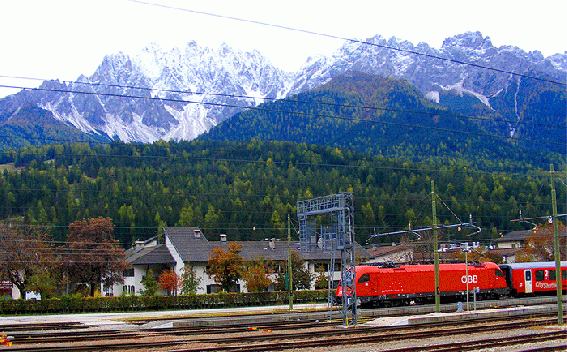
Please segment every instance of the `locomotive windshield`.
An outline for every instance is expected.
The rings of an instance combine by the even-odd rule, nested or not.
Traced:
[[[370,278],[369,273],[366,273],[362,275],[361,276],[358,281],[358,283],[365,283],[370,281]]]

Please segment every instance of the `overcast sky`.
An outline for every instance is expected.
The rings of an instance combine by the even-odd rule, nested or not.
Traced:
[[[436,49],[440,48],[445,38],[469,31],[478,31],[490,37],[494,46],[513,45],[528,51],[539,50],[546,56],[567,51],[565,22],[567,11],[567,0],[514,1],[504,0],[447,1],[435,0],[350,0],[346,1],[292,0],[281,1],[253,0],[142,0],[138,1],[126,0],[0,0],[0,34],[1,40],[0,75],[46,79],[74,80],[80,75],[92,76],[105,55],[122,52],[133,56],[150,43],[155,41],[166,50],[176,47],[184,47],[188,41],[195,40],[198,45],[216,48],[222,42],[244,51],[257,50],[271,61],[275,66],[288,71],[298,70],[308,57],[319,54],[328,55],[341,46],[343,41],[310,34],[191,12],[198,11],[354,39],[366,39],[378,34],[387,38],[394,36],[414,43],[425,42]],[[0,83],[36,87],[38,82],[0,78]],[[16,92],[0,89],[0,96]],[[166,5],[171,8],[148,5],[141,2]]]

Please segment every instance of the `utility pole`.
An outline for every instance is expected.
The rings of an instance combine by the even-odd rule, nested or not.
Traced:
[[[293,310],[293,277],[292,272],[291,251],[291,243],[290,222],[290,216],[288,213],[288,275],[289,281],[288,279],[289,289],[289,311]]]
[[[555,267],[557,290],[558,318],[558,325],[561,326],[563,325],[563,310],[562,287],[562,276],[561,265],[558,228],[556,193],[554,183],[554,169],[553,164],[550,164],[551,182],[552,210],[552,218],[554,230],[554,251]]]
[[[438,314],[440,311],[440,301],[439,278],[439,261],[438,242],[437,223],[436,206],[434,188],[434,180],[431,180],[432,209],[433,219],[432,229],[434,237],[434,241],[433,245],[434,255],[435,279],[435,310]]]

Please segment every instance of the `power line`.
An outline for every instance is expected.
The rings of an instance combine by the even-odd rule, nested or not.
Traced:
[[[408,171],[428,172],[441,173],[449,171],[457,173],[494,175],[498,175],[498,173],[491,171],[472,170],[468,169],[460,170],[453,166],[450,170],[403,166],[386,166],[379,164],[384,162],[381,160],[363,159],[357,163],[351,164],[338,164],[328,163],[306,162],[286,160],[271,160],[271,161],[256,159],[249,159],[213,157],[189,156],[171,154],[166,156],[160,155],[134,155],[112,154],[107,155],[103,154],[74,154],[67,153],[63,154],[55,154],[52,159],[81,158],[90,157],[104,159],[116,158],[127,159],[177,159],[185,161],[189,160],[196,161],[207,161],[256,164],[271,164],[283,166],[291,165],[295,167],[305,166],[312,167],[326,167],[348,169],[358,169],[364,166],[372,167],[375,170]],[[528,169],[533,172],[529,175],[515,173],[505,172],[505,176],[532,177],[547,177],[547,171],[541,171]],[[564,173],[564,171],[557,170],[556,173]],[[245,143],[243,142],[234,142],[237,143]],[[118,178],[118,175],[113,176]],[[206,150],[211,151],[211,149]]]
[[[509,139],[542,144],[565,146],[566,143],[555,142],[544,140],[535,140],[527,138],[515,137],[506,137],[493,134],[467,131],[462,131],[445,128],[430,126],[418,125],[407,123],[390,122],[373,119],[361,119],[336,115],[307,113],[303,112],[288,110],[279,110],[271,108],[261,107],[245,107],[232,104],[209,102],[197,102],[180,99],[139,96],[111,93],[102,93],[78,91],[68,89],[48,88],[37,87],[32,89],[33,90],[56,92],[103,96],[148,100],[154,100],[180,103],[209,105],[213,106],[246,109],[275,113],[288,114],[303,116],[311,116],[329,118],[353,122],[361,121],[394,126],[427,129],[460,134],[464,134],[503,139],[505,140]],[[16,88],[26,90],[31,90],[27,87],[4,85],[0,85],[0,87],[9,88]],[[431,115],[440,115],[440,113],[430,114]],[[1,136],[4,137],[14,137],[12,136]]]
[[[395,51],[402,52],[433,59],[445,61],[477,68],[511,75],[524,78],[532,79],[557,85],[567,87],[567,83],[544,78],[532,76],[503,69],[500,69],[475,63],[467,62],[460,60],[448,58],[407,49],[393,47],[361,40],[323,33],[276,24],[272,24],[254,20],[249,20],[235,17],[216,14],[208,12],[194,10],[178,7],[161,4],[146,2],[138,0],[127,0],[127,1],[144,5],[152,6],[191,13],[213,17],[226,19],[286,30],[335,39],[343,40],[352,43],[357,43]]]
[[[59,83],[69,85],[83,85],[95,87],[105,87],[127,89],[138,90],[150,92],[183,94],[209,96],[215,96],[238,99],[265,100],[272,101],[287,102],[310,105],[322,105],[342,108],[363,109],[390,112],[394,112],[432,116],[438,115],[473,120],[514,124],[517,126],[521,125],[542,126],[549,128],[565,129],[567,125],[561,125],[547,124],[536,122],[517,121],[495,118],[495,119],[459,114],[448,111],[438,111],[432,112],[389,108],[381,106],[367,105],[354,105],[334,103],[319,101],[304,101],[291,97],[281,98],[259,97],[244,95],[223,93],[201,92],[195,92],[188,90],[160,89],[128,85],[116,84],[111,84],[96,82],[72,81],[64,80]],[[26,77],[19,77],[0,75],[0,78],[20,79],[42,81],[51,81],[38,78]],[[192,102],[184,100],[178,101],[206,105],[206,102]],[[30,90],[37,89],[30,87],[17,87],[17,89]],[[236,106],[243,109],[252,108],[249,106]],[[0,85],[1,87],[16,88],[16,86],[6,86]],[[86,92],[77,92],[73,91],[72,93],[81,93],[86,94]],[[146,99],[149,97],[138,97],[141,99]],[[124,95],[125,99],[132,97]],[[95,92],[88,92],[92,94],[99,94]],[[155,99],[160,99],[156,95]]]

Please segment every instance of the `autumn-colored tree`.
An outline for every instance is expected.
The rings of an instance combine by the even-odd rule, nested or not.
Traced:
[[[89,285],[91,297],[100,287],[102,283],[106,287],[123,281],[122,272],[130,266],[125,260],[125,251],[119,246],[119,242],[113,238],[114,226],[111,218],[106,218],[98,217],[74,222],[69,225],[69,232],[67,240],[68,246],[66,255],[64,259],[64,264],[71,281],[78,284],[85,283]]]
[[[193,292],[196,292],[201,282],[201,278],[198,277],[192,267],[186,265],[183,270],[181,281],[181,295],[187,295]]]
[[[492,251],[489,251],[485,253],[485,256],[488,260],[497,264],[501,264],[503,263],[503,259],[502,255],[496,253]]]
[[[263,292],[267,291],[269,287],[273,282],[268,276],[273,273],[273,269],[271,267],[271,263],[266,261],[262,258],[259,259],[252,261],[247,264],[247,268],[245,272],[243,277],[246,282],[246,287],[249,292]]]
[[[526,238],[526,244],[520,252],[516,256],[516,261],[553,261],[555,253],[554,242],[554,228],[552,223],[545,223],[545,224],[534,229],[529,237]],[[566,253],[567,229],[563,223],[559,222],[558,225],[560,258],[565,258]]]
[[[232,289],[243,276],[244,268],[244,260],[240,253],[242,246],[236,242],[229,242],[226,253],[221,247],[217,247],[212,250],[210,258],[208,262],[208,267],[206,271],[209,277],[214,277],[214,281],[221,285],[222,289],[228,292]]]
[[[163,290],[167,292],[168,296],[177,295],[177,292],[180,285],[180,278],[172,268],[168,270],[164,270],[160,275],[158,279],[158,286]]]
[[[21,297],[25,297],[25,291],[29,291],[28,286],[33,275],[42,271],[48,271],[55,266],[55,258],[53,253],[52,246],[48,240],[48,235],[45,228],[36,226],[24,226],[0,224],[0,278],[10,281],[20,292]]]

